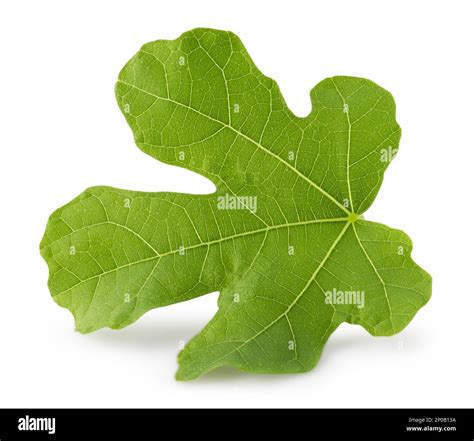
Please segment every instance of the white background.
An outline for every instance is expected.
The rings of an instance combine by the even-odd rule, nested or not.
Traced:
[[[403,1],[241,1],[79,1],[11,1],[0,6],[0,145],[1,151],[0,186],[0,406],[73,407],[193,407],[206,406],[229,407],[367,407],[474,406],[473,313],[473,220],[474,101],[473,82],[474,4],[469,2]],[[194,27],[213,27],[238,33],[261,72],[277,80],[291,109],[301,117],[310,111],[309,90],[323,78],[335,75],[367,76],[392,92],[397,102],[397,117],[403,131],[399,155],[389,168],[382,189],[365,217],[406,231],[414,241],[413,259],[433,275],[433,297],[402,334],[388,338],[372,338],[361,327],[342,325],[330,339],[317,368],[306,374],[279,376],[255,376],[228,369],[217,370],[193,382],[179,383],[174,380],[179,341],[193,337],[215,313],[217,294],[150,312],[126,330],[81,335],[75,332],[71,314],[54,303],[47,289],[47,268],[37,249],[50,213],[89,186],[102,184],[137,190],[212,193],[214,185],[196,173],[159,163],[138,150],[114,99],[114,83],[120,69],[144,42],[175,37]]]

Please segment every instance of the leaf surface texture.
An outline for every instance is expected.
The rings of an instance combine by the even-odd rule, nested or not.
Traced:
[[[393,98],[387,91],[367,79],[340,76],[323,80],[311,90],[312,109],[308,117],[296,117],[288,108],[276,83],[259,72],[238,37],[230,32],[196,28],[175,40],[162,40],[145,44],[122,70],[116,85],[116,98],[140,149],[160,161],[192,170],[210,179],[218,190],[212,195],[136,192],[107,187],[92,187],[51,215],[40,249],[50,268],[49,286],[56,303],[72,311],[79,332],[91,332],[103,327],[124,328],[151,309],[187,300],[219,290],[219,311],[201,332],[189,342],[179,356],[178,380],[192,379],[225,364],[247,371],[262,373],[304,372],[314,367],[329,336],[343,322],[359,324],[374,336],[395,334],[403,329],[431,296],[431,277],[411,260],[412,242],[403,232],[360,218],[375,198],[390,160],[382,157],[397,150],[400,137]],[[364,305],[327,302],[327,292],[364,292]],[[234,210],[230,201],[238,201]]]

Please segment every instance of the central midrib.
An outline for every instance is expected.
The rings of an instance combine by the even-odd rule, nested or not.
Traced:
[[[302,173],[296,168],[287,162],[282,158],[268,149],[258,142],[226,123],[185,104],[174,100],[170,98],[161,97],[135,85],[118,78],[117,82],[122,83],[128,86],[136,89],[153,97],[157,100],[168,101],[200,115],[229,129],[235,133],[253,144],[283,164],[317,190],[347,214],[352,213],[333,196]]]

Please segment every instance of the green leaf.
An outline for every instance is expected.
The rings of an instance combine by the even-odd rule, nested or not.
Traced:
[[[402,330],[431,296],[431,277],[411,260],[412,242],[403,232],[361,219],[361,214],[371,205],[381,184],[385,170],[398,149],[400,129],[395,119],[395,105],[390,93],[367,79],[334,76],[319,83],[311,92],[312,110],[306,118],[297,117],[288,109],[276,83],[257,70],[237,35],[209,29],[195,29],[172,41],[162,40],[146,44],[122,69],[116,88],[117,100],[140,149],[158,160],[195,171],[213,181],[218,191],[209,195],[134,192],[107,187],[92,187],[51,215],[40,249],[50,268],[49,286],[56,303],[72,311],[79,332],[90,332],[103,327],[123,328],[151,309],[187,300],[219,290],[219,310],[206,327],[188,343],[179,356],[178,380],[189,380],[224,364],[255,373],[304,372],[314,367],[329,336],[343,322],[359,324],[374,336],[390,336]]]

